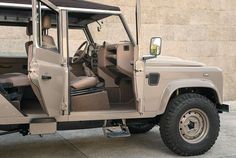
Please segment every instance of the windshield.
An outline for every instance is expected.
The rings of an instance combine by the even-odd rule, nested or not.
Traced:
[[[98,21],[96,21],[88,25],[88,27],[94,40],[94,42],[101,45],[105,42],[113,44],[123,43],[128,42],[130,42],[130,40],[125,29],[119,16],[114,15]]]

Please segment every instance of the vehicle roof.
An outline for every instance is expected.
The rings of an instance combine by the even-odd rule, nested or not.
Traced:
[[[120,11],[120,8],[118,7],[106,5],[92,2],[79,0],[48,0],[52,3],[58,7],[62,7],[66,9],[76,8],[77,9],[88,9],[103,10],[116,11]],[[22,5],[28,6],[26,5],[31,5],[31,0],[0,0],[0,6],[5,6],[6,8],[8,4],[10,8],[12,4],[21,4],[21,9],[22,7]]]

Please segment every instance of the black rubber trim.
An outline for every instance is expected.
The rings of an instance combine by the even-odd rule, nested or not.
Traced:
[[[217,110],[222,113],[223,112],[229,112],[230,111],[229,106],[230,105],[223,104],[219,105],[221,104],[217,105]]]
[[[32,119],[30,123],[50,123],[57,122],[55,118],[36,118]]]
[[[62,131],[67,130],[71,130],[86,129],[99,128],[103,127],[104,123],[104,121],[103,120],[100,120],[96,121],[83,121],[67,122],[58,122],[57,130]]]
[[[82,90],[80,90],[72,89],[70,95],[73,96],[84,95],[89,94],[96,93],[104,91],[104,90],[103,86],[102,88],[93,88]]]
[[[160,74],[158,73],[150,73],[145,77],[148,78],[148,82],[149,86],[157,86],[159,84],[160,78]]]

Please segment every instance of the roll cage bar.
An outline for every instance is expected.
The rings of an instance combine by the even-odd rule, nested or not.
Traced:
[[[103,18],[113,15],[115,15],[119,16],[127,34],[132,44],[135,46],[135,41],[127,24],[123,15],[119,8],[116,8],[116,10],[105,10],[97,9],[81,8],[77,8],[61,6],[57,6],[48,0],[39,0],[43,3],[47,3],[47,6],[52,9],[56,11],[60,14],[60,11],[65,10],[63,11],[67,11],[67,13],[76,13],[95,14],[100,14],[105,16]],[[27,12],[31,12],[32,6],[31,4],[27,4],[29,0],[22,0],[23,3],[20,2],[22,1],[16,0],[0,0],[0,8],[1,8],[6,11],[6,14],[12,15],[11,11],[7,13],[7,10],[13,9],[17,11],[17,10],[26,11],[26,13],[21,12],[23,13],[21,14],[27,14]],[[25,26],[29,20],[30,19],[26,18],[25,21],[19,18],[17,19],[17,17],[15,21],[3,20],[0,19],[0,25],[8,25]],[[88,35],[92,40],[91,36],[92,37],[86,24],[86,26],[83,26],[88,33]],[[98,5],[100,4],[89,2],[87,3],[91,4],[89,3],[93,4]],[[42,6],[41,8],[43,9],[47,9],[46,7]],[[61,0],[50,0],[56,2]],[[73,26],[78,28],[81,26]],[[13,3],[14,1],[19,3]],[[34,1],[36,0],[31,0]],[[102,19],[97,19],[100,20]]]

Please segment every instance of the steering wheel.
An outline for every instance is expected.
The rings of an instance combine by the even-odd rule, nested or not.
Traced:
[[[86,42],[83,42],[77,50],[72,59],[71,63],[73,64],[77,63],[84,57],[87,52],[87,50],[89,42],[88,41],[84,41]],[[84,48],[84,49],[81,48],[85,47]]]

